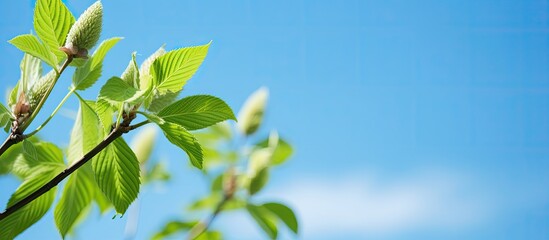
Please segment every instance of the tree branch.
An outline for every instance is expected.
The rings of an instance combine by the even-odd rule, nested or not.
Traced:
[[[108,137],[106,138],[95,147],[86,154],[79,160],[60,173],[55,177],[47,183],[40,188],[35,191],[31,194],[15,204],[7,208],[4,212],[0,213],[0,220],[4,219],[26,205],[47,192],[52,188],[56,186],[63,180],[87,162],[100,152],[105,148],[117,138],[121,136],[124,132],[120,129],[116,129],[110,133]]]

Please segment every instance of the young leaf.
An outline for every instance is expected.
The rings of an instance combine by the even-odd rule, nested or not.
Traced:
[[[149,98],[145,98],[145,104],[144,104],[147,110],[153,112],[157,112],[161,110],[175,101],[180,92],[180,91],[176,92],[168,91],[164,93],[158,93],[158,90],[153,92],[157,92],[157,94],[153,94],[153,93],[152,89],[147,92]]]
[[[132,57],[127,67],[121,76],[121,80],[122,79],[131,86],[132,86],[138,89],[140,88],[139,85],[140,84],[139,79],[139,70],[137,66],[136,59],[136,52],[132,52]]]
[[[240,111],[238,115],[238,122],[237,127],[246,135],[250,135],[256,132],[260,126],[262,122],[263,117],[268,96],[268,88],[262,87],[250,95],[244,104]]]
[[[93,106],[94,103],[80,99],[80,107],[77,114],[73,129],[72,128],[71,136],[67,153],[68,162],[71,164],[81,158],[86,153],[95,147],[103,138],[102,126],[100,121]]]
[[[117,105],[123,102],[132,100],[132,99],[140,94],[139,90],[131,86],[123,80],[117,77],[111,77],[106,83],[100,90],[99,99],[105,100],[114,105]]]
[[[293,153],[293,148],[288,142],[281,138],[279,138],[276,144],[275,144],[271,158],[271,164],[276,165],[278,165],[284,163]],[[269,147],[269,139],[266,139],[256,144],[257,147],[261,148],[265,148]]]
[[[102,71],[103,61],[106,55],[111,48],[123,38],[118,37],[114,37],[103,41],[100,45],[95,51],[93,55],[87,61],[83,66],[77,68],[73,77],[73,87],[78,90],[84,90],[90,87],[98,80],[101,75]]]
[[[159,125],[163,131],[166,137],[170,142],[184,150],[187,154],[193,166],[194,166],[202,170],[203,153],[200,145],[194,136],[183,127],[179,125],[172,123],[166,122],[163,124]]]
[[[207,54],[210,43],[200,46],[183,48],[171,51],[163,55],[154,61],[151,67],[151,71],[154,85],[159,92],[162,93],[169,91],[173,92],[177,92],[181,90],[185,84],[194,74],[197,71]]]
[[[55,208],[54,213],[55,222],[58,229],[63,238],[65,237],[68,232],[72,229],[79,218],[85,213],[85,209],[90,205],[93,197],[93,189],[97,187],[93,184],[93,174],[91,170],[91,166],[88,164],[85,165],[72,174],[65,185],[60,199]]]
[[[262,205],[263,207],[271,212],[275,215],[290,228],[293,232],[297,234],[298,232],[298,222],[294,213],[290,208],[282,204],[278,203],[270,202],[272,203],[266,203]]]
[[[64,45],[66,37],[71,27],[74,23],[75,19],[71,12],[67,8],[60,0],[37,0],[34,12],[34,27],[37,34],[42,41],[43,42],[48,45],[49,49],[55,53],[58,57],[63,57],[66,55],[58,49]]]
[[[55,197],[57,187],[51,188],[51,190],[44,194],[6,218],[0,221],[0,240],[11,240],[42,218],[49,209]],[[46,169],[37,168],[19,187],[11,197],[7,205],[8,207],[13,205],[32,193],[33,192],[49,181],[54,177],[54,173]]]
[[[4,105],[0,103],[0,127],[1,127],[11,126],[11,119],[13,118],[10,110],[7,109]]]
[[[37,58],[25,53],[23,58],[20,64],[21,76],[20,80],[22,89],[20,91],[27,93],[31,86],[33,86],[42,76],[42,65],[41,60]],[[17,92],[15,96],[17,99]],[[18,100],[15,100],[15,104],[16,102]]]
[[[22,81],[18,81],[14,87],[12,88],[8,98],[8,106],[11,110],[16,105],[18,96],[20,83]]]
[[[106,100],[100,99],[95,103],[94,109],[99,117],[101,124],[103,127],[103,132],[106,137],[111,130],[111,129],[113,122],[113,117],[114,111],[112,107]]]
[[[276,227],[276,222],[273,215],[267,210],[262,206],[257,206],[252,204],[248,204],[246,207],[248,211],[253,218],[256,222],[263,230],[269,237],[271,239],[276,239],[278,234],[277,225]]]
[[[92,160],[92,164],[96,180],[100,188],[106,196],[113,204],[118,213],[124,214],[128,207],[137,197],[139,191],[140,179],[140,174],[139,163],[135,155],[123,138],[118,138],[102,151]]]
[[[141,90],[145,90],[150,88],[153,86],[152,83],[152,77],[150,72],[151,66],[155,60],[166,53],[166,52],[163,45],[161,47],[148,57],[141,65],[139,69],[140,82],[139,85]]]
[[[262,169],[252,178],[251,177],[249,188],[248,188],[250,195],[253,195],[260,191],[266,184],[268,182],[269,176],[269,171],[267,167],[266,167]]]
[[[29,34],[25,34],[16,37],[8,41],[10,43],[22,51],[40,59],[53,68],[57,70],[57,56],[50,51],[49,47],[46,46],[39,42],[36,36]]]
[[[157,114],[166,121],[175,123],[184,127],[188,130],[195,130],[204,128],[228,119],[237,120],[229,106],[221,99],[207,95],[197,95],[184,98],[168,106]]]
[[[172,235],[182,231],[190,230],[191,228],[197,224],[198,223],[194,221],[192,222],[172,221],[168,223],[167,223],[162,230],[154,235],[151,239],[156,240],[164,239],[165,238]]]

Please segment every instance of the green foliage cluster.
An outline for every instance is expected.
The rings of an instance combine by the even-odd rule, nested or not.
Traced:
[[[241,109],[238,118],[238,124],[232,127],[227,123],[217,124],[195,134],[197,138],[202,144],[204,152],[204,161],[202,173],[210,182],[209,194],[202,197],[191,203],[187,208],[191,215],[201,215],[201,213],[213,214],[204,221],[186,218],[174,220],[167,223],[152,239],[158,239],[184,232],[188,233],[188,239],[222,239],[222,232],[209,229],[209,225],[214,218],[223,212],[234,211],[247,211],[250,216],[265,233],[268,238],[277,239],[279,226],[283,225],[296,234],[298,233],[298,222],[292,209],[282,203],[274,202],[260,202],[255,196],[262,191],[268,182],[271,170],[286,162],[294,152],[292,146],[274,131],[262,138],[259,132],[265,110],[268,93],[267,88],[261,88],[250,96]]]
[[[89,56],[87,51],[92,49],[100,38],[103,12],[101,2],[94,3],[77,20],[60,0],[38,0],[34,11],[34,24],[36,35],[28,34],[18,36],[8,41],[25,53],[21,65],[21,78],[9,96],[8,107],[0,106],[0,122],[10,135],[4,144],[0,164],[3,174],[11,173],[20,178],[23,182],[8,201],[8,209],[61,175],[64,170],[80,164],[77,170],[70,174],[54,211],[55,222],[61,235],[66,236],[85,215],[87,209],[95,202],[103,212],[112,207],[120,214],[124,214],[131,203],[137,198],[142,180],[138,157],[121,136],[125,133],[149,123],[154,123],[160,127],[167,139],[186,152],[194,167],[203,168],[203,150],[193,134],[189,131],[200,129],[235,117],[229,106],[217,97],[205,95],[191,96],[175,101],[187,81],[193,76],[207,55],[209,44],[166,51],[162,48],[153,54],[138,67],[133,53],[128,66],[120,77],[112,77],[105,82],[96,100],[84,100],[79,93],[94,85],[101,77],[104,57],[122,38],[116,37],[105,40]],[[41,195],[0,220],[0,239],[12,239],[36,222],[46,213],[54,202],[57,186],[52,186],[50,190]],[[79,98],[80,106],[70,137],[70,143],[65,152],[54,144],[31,137],[47,124],[71,94]],[[28,134],[23,133],[38,113],[64,70],[71,66],[75,68],[71,89],[47,120],[34,131]],[[52,69],[44,75],[42,63],[46,64]],[[141,114],[144,121],[130,125]]]

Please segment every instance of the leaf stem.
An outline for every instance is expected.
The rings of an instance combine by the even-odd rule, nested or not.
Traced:
[[[66,102],[71,95],[71,94],[75,92],[75,90],[73,87],[65,96],[57,106],[47,119],[31,133],[25,135],[25,139],[34,135],[44,127],[53,117],[60,109],[62,105]]]

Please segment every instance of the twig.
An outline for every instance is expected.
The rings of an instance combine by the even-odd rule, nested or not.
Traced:
[[[219,202],[214,211],[209,217],[201,222],[197,223],[189,232],[189,234],[187,238],[189,240],[193,240],[197,238],[202,234],[209,228],[213,221],[218,215],[221,211],[223,207],[230,198],[230,196],[224,195],[223,199]]]

